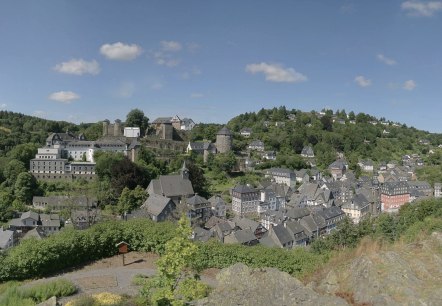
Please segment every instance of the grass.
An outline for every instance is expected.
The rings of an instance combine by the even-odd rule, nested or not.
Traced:
[[[53,296],[59,297],[72,295],[78,290],[73,283],[64,279],[56,280],[31,286],[32,287],[23,287],[20,282],[8,282],[0,285],[0,305],[7,306],[14,306],[19,305],[23,306],[32,305],[43,302]]]

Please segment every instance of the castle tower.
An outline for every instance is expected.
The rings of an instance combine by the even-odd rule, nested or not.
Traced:
[[[232,134],[228,128],[224,127],[217,133],[216,138],[216,146],[218,153],[226,153],[231,151],[232,147]]]
[[[105,119],[103,122],[103,131],[102,136],[108,136],[109,132],[108,134],[108,130],[110,122],[108,119]]]
[[[122,136],[122,134],[121,129],[122,131],[121,124],[121,120],[117,119],[116,118],[114,125],[113,137],[114,136]]]

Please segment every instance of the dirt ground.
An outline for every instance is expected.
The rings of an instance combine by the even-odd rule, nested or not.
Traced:
[[[153,276],[156,272],[155,261],[160,257],[154,253],[131,252],[124,255],[124,266],[123,263],[123,255],[119,255],[112,257],[96,261],[92,263],[65,273],[62,273],[56,276],[32,281],[26,285],[30,285],[41,282],[44,282],[58,278],[64,278],[72,281],[78,287],[78,294],[67,298],[63,298],[60,302],[64,304],[79,295],[84,294],[91,294],[103,292],[109,292],[134,296],[138,293],[139,287],[132,284],[132,281],[135,275],[140,274],[148,276]],[[217,287],[216,275],[219,269],[207,269],[201,273],[201,280],[212,287]]]

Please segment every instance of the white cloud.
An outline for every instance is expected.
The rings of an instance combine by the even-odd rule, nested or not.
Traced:
[[[181,50],[182,49],[182,45],[178,42],[174,41],[160,41],[161,49],[166,52],[176,52]]]
[[[442,1],[427,1],[427,2],[415,0],[410,0],[402,3],[401,6],[402,10],[407,11],[409,16],[419,16],[428,17],[432,16],[437,12],[442,10]]]
[[[366,87],[371,86],[372,82],[370,79],[368,79],[363,76],[357,76],[356,78],[355,76],[354,82],[358,84],[361,87]]]
[[[286,82],[291,83],[302,82],[307,80],[306,76],[296,71],[292,68],[285,68],[278,64],[270,64],[263,62],[256,64],[250,64],[246,66],[246,71],[253,74],[260,73],[264,73],[266,81],[277,82]]]
[[[393,59],[389,58],[382,54],[378,54],[377,57],[378,60],[387,65],[394,65],[398,63]]]
[[[1,104],[0,105],[0,110],[6,110],[7,106],[7,104],[3,103]]]
[[[70,61],[64,62],[55,66],[54,69],[55,70],[61,73],[63,73],[77,75],[89,74],[96,75],[100,72],[100,68],[98,62],[94,60],[89,62],[82,59],[71,59]]]
[[[203,98],[204,96],[204,94],[202,93],[192,93],[190,97],[194,99]]]
[[[71,91],[58,91],[60,92],[55,92],[49,95],[48,99],[55,101],[60,102],[64,104],[69,104],[73,101],[79,99],[80,97],[79,95]]]
[[[124,44],[120,42],[112,44],[105,44],[100,47],[100,53],[110,60],[118,60],[127,61],[132,60],[139,56],[142,52],[142,48],[135,44]]]
[[[158,65],[161,65],[169,67],[174,67],[178,65],[179,65],[180,61],[179,59],[174,58],[169,54],[164,52],[158,51],[153,53],[153,57],[155,61]]]
[[[411,91],[417,86],[414,80],[408,80],[406,81],[405,81],[402,88],[406,90]]]

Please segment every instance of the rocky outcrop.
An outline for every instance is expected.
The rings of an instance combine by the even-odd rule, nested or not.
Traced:
[[[432,238],[421,242],[401,246],[397,245],[389,249],[376,252],[369,252],[330,270],[322,280],[314,288],[320,292],[334,294],[341,292],[352,293],[357,303],[367,303],[371,305],[442,305],[442,233],[433,233]]]
[[[348,305],[344,300],[332,295],[322,295],[317,293],[311,289],[306,287],[298,280],[285,273],[273,268],[257,269],[250,268],[243,264],[239,263],[228,268],[224,269],[217,275],[218,285],[214,291],[205,299],[197,302],[196,305],[251,305],[255,306],[260,305],[277,305],[279,306],[288,305]]]

